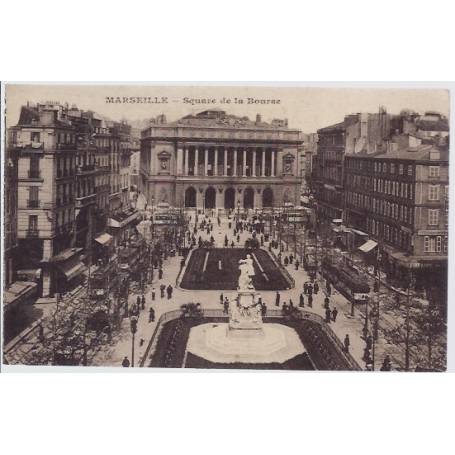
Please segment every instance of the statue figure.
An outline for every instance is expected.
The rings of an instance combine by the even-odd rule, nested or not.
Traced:
[[[246,259],[239,260],[239,265],[240,275],[238,283],[238,289],[242,290],[254,289],[252,282],[252,278],[255,274],[253,265],[253,261],[250,255],[248,254]]]

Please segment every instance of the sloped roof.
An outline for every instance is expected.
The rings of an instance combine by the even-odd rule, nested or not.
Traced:
[[[448,161],[449,156],[448,151],[442,151],[430,144],[422,144],[416,147],[411,147],[399,149],[394,151],[390,151],[386,153],[382,153],[375,155],[361,155],[362,157],[366,157],[370,156],[374,158],[383,159],[399,159],[403,160],[424,161],[430,160],[430,152],[440,152],[440,159],[436,161]]]
[[[317,134],[333,132],[338,131],[344,131],[345,129],[345,122],[343,121],[317,130]]]

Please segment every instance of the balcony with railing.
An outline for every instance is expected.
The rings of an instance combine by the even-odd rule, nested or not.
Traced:
[[[76,208],[80,208],[85,207],[91,204],[95,204],[96,200],[96,195],[95,193],[84,196],[78,197],[75,198],[75,206]]]
[[[29,199],[28,201],[27,199],[27,208],[40,208],[40,201],[38,200],[33,199]]]
[[[28,174],[28,179],[35,180],[43,180],[43,178],[40,170],[29,170],[27,176]]]
[[[26,236],[29,238],[38,238],[39,236],[39,231],[37,228],[33,227],[29,227],[26,232]]]
[[[93,164],[87,164],[83,165],[77,166],[77,174],[79,175],[83,175],[95,172],[96,170],[96,166]]]

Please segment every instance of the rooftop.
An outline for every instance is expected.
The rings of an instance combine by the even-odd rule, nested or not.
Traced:
[[[401,160],[424,161],[448,161],[449,157],[449,152],[445,150],[440,150],[431,144],[422,144],[416,147],[408,147],[389,151],[385,153],[373,154],[362,153],[354,155],[350,155],[349,157],[369,158],[378,159],[397,159]],[[439,159],[435,160],[430,158],[430,153],[435,152],[439,153]]]
[[[187,115],[182,118],[172,122],[166,122],[165,117],[159,116],[158,121],[152,120],[152,124],[156,123],[167,126],[188,126],[211,127],[246,128],[279,130],[290,130],[287,119],[274,119],[270,122],[263,121],[261,115],[257,115],[255,121],[246,116],[239,116],[227,113],[227,112],[217,108],[207,110],[194,114]]]

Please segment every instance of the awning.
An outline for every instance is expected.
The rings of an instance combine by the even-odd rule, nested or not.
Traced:
[[[363,252],[367,253],[374,249],[378,244],[374,241],[373,240],[369,240],[359,247],[359,251],[360,250]]]
[[[78,258],[72,258],[70,260],[56,264],[59,268],[64,274],[68,281],[79,275],[86,270],[86,266],[80,262]]]
[[[108,225],[109,227],[122,228],[139,217],[141,213],[137,212],[134,212],[134,213],[122,219],[115,219],[115,217],[111,218],[108,219]]]
[[[366,236],[368,236],[368,234],[362,231],[356,229],[350,228],[350,231],[357,235],[365,237]]]
[[[106,233],[104,233],[102,234],[96,238],[95,237],[95,241],[103,245],[109,245],[113,238],[110,234]]]
[[[14,304],[18,304],[22,302],[27,298],[32,297],[36,295],[37,287],[37,283],[33,282],[25,281],[16,281],[9,286],[4,292],[4,309],[10,305]]]

